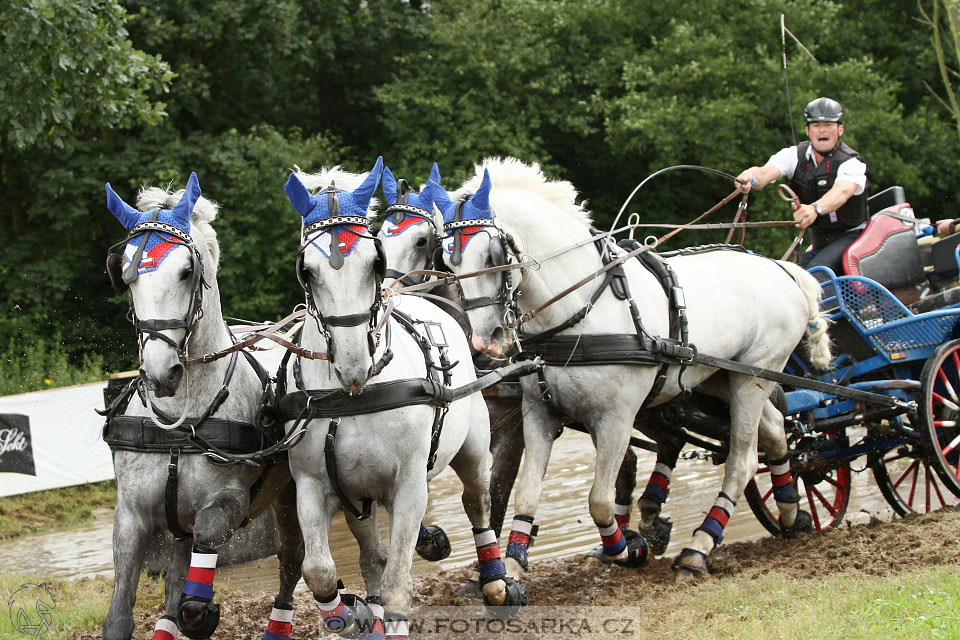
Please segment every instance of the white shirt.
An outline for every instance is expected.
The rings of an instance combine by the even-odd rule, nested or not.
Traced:
[[[855,158],[849,158],[838,167],[836,179],[852,182],[857,185],[854,195],[859,195],[864,192],[866,185],[866,166],[864,162]],[[780,150],[769,158],[766,164],[774,166],[779,170],[782,176],[792,180],[798,161],[798,155],[797,146],[792,146]],[[806,157],[817,165],[812,144],[807,148]]]

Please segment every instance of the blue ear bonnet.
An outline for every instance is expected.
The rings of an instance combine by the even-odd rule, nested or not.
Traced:
[[[196,173],[191,173],[184,193],[177,205],[172,209],[159,211],[156,220],[176,227],[188,235],[190,231],[190,221],[194,207],[201,194]],[[127,204],[117,195],[108,181],[105,186],[108,208],[128,231],[137,225],[152,219],[154,211],[142,212]]]
[[[304,226],[329,218],[331,214],[329,204],[329,195],[331,187],[322,190],[316,194],[310,194],[297,175],[292,172],[284,188],[293,207],[303,218]],[[369,203],[380,181],[383,165],[381,156],[362,184],[352,192],[337,190],[334,185],[332,189],[339,206],[339,216],[357,216],[366,218]]]
[[[485,168],[483,179],[479,188],[469,199],[462,203],[460,220],[492,220],[494,216],[488,200],[492,184],[488,172]],[[435,197],[434,201],[443,214],[444,225],[453,222],[458,203],[451,200],[444,190],[439,185],[427,183]]]
[[[398,182],[388,167],[384,167],[383,174],[382,184],[387,206],[394,205],[400,203],[401,197],[399,193]],[[430,214],[433,214],[433,200],[429,196],[426,189],[421,193],[408,189],[404,195],[406,200],[401,204],[406,204],[423,210]],[[439,184],[441,179],[437,163],[434,163],[428,180]],[[387,218],[393,218],[392,212]]]

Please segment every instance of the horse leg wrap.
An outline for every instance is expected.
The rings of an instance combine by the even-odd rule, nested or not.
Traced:
[[[620,528],[624,529],[628,528],[631,516],[632,504],[632,500],[624,504],[617,502],[615,504],[615,520]]]
[[[699,574],[704,574],[709,573],[709,568],[706,554],[694,549],[688,548],[684,548],[671,565],[675,571],[684,570]]]
[[[219,605],[212,602],[214,594],[213,585],[218,554],[214,548],[194,542],[189,570],[179,603],[177,617],[177,623],[183,634],[192,639],[197,640],[210,637],[218,626],[220,617]]]
[[[627,545],[623,532],[614,520],[606,525],[597,524],[602,540],[604,556],[613,557],[620,555],[626,549]]]
[[[665,463],[657,462],[646,487],[640,499],[646,498],[660,505],[666,501],[669,493],[669,485],[673,469]]]
[[[431,525],[425,526],[421,524],[415,549],[418,555],[425,560],[432,562],[436,562],[447,558],[451,552],[451,546],[448,538],[443,529],[435,525]]]
[[[365,601],[354,594],[341,594],[338,589],[331,596],[325,597],[314,595],[315,600],[327,629],[345,638],[358,638],[363,633],[370,631],[373,621],[373,614]]]
[[[384,618],[385,613],[380,596],[369,596],[366,600],[368,606],[371,612],[373,619],[370,630],[361,636],[361,640],[384,640],[385,634]]]
[[[261,640],[289,640],[292,631],[293,605],[275,600],[274,606],[271,612],[267,627]]]
[[[768,462],[768,466],[770,470],[773,489],[773,494],[776,502],[781,503],[795,503],[799,502],[801,498],[793,482],[790,466],[790,457],[789,454],[778,460]]]
[[[179,632],[179,628],[174,617],[165,615],[158,620],[151,640],[176,640]]]
[[[526,572],[528,565],[528,560],[527,556],[528,548],[533,545],[535,537],[538,533],[538,526],[533,525],[534,516],[518,515],[514,517],[508,542],[506,553],[506,557],[514,559]]]
[[[409,640],[409,617],[398,613],[390,613],[388,612],[384,614],[383,624],[384,626],[384,636],[386,640]]]
[[[473,532],[477,553],[479,569],[479,578],[481,587],[493,581],[503,579],[506,573],[504,565],[500,555],[500,550],[496,534],[492,528],[473,528]]]
[[[703,531],[712,537],[714,541],[714,546],[719,545],[722,541],[723,533],[724,529],[733,513],[736,503],[724,493],[720,492],[713,506],[704,521],[695,531]]]

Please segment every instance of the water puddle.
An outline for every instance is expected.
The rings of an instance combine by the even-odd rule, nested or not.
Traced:
[[[541,532],[530,552],[531,561],[587,552],[599,544],[599,537],[588,511],[588,496],[593,477],[594,450],[589,436],[568,430],[556,441],[544,483],[543,495],[536,519]],[[90,523],[77,527],[0,542],[0,572],[21,574],[28,577],[80,577],[100,574],[112,576],[112,511],[104,510]],[[666,554],[673,555],[686,545],[720,490],[723,469],[706,460],[681,460],[672,477],[670,498],[663,513],[674,521],[673,538]],[[449,558],[436,564],[414,557],[413,572],[418,575],[468,565],[476,559],[470,526],[460,502],[461,485],[454,473],[447,468],[431,484],[431,493],[425,521],[444,527],[454,548]],[[252,591],[276,592],[278,582],[276,557],[218,569],[218,578],[234,588]],[[870,472],[854,474],[851,500],[845,519],[857,524],[873,518],[891,519],[892,512],[880,494]],[[340,514],[334,521],[331,537],[333,553],[340,577],[350,586],[361,585],[358,557],[359,550]],[[727,527],[725,542],[749,540],[768,535],[751,511],[745,500],[741,500]],[[655,462],[653,454],[640,451],[636,497],[640,493]],[[507,513],[500,548],[505,548],[513,513],[511,507]],[[388,525],[386,515],[381,511],[381,532],[387,541]]]

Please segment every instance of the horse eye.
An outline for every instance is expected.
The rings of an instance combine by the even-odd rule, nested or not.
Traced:
[[[182,281],[188,280],[193,274],[193,267],[191,266],[186,268],[181,272],[180,279]]]
[[[425,237],[421,237],[417,240],[416,245],[417,248],[422,248],[426,246],[427,244],[427,238]]]

